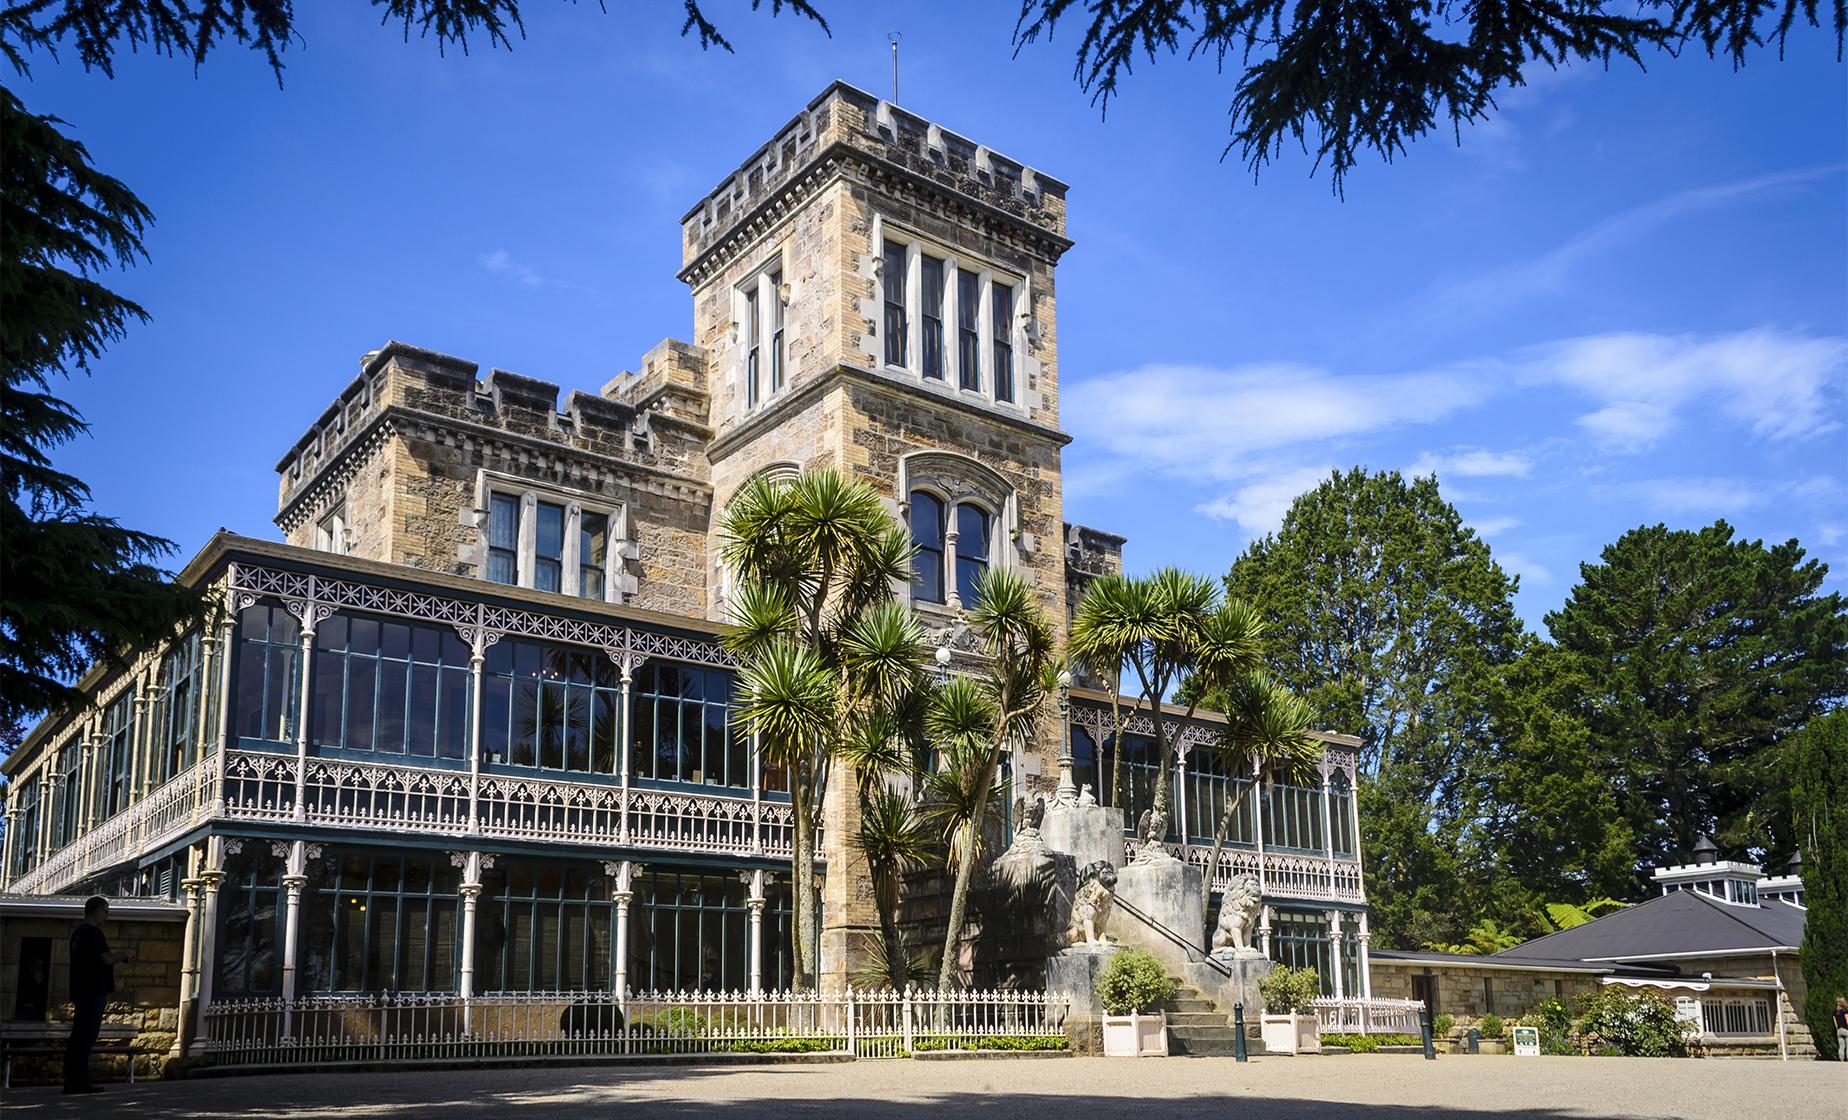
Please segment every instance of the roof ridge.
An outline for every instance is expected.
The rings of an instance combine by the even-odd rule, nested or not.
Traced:
[[[1704,902],[1749,931],[1769,943],[1766,947],[1774,945],[1777,939],[1739,916],[1732,911],[1733,905],[1704,895],[1697,891],[1677,892],[1678,893],[1687,893]]]

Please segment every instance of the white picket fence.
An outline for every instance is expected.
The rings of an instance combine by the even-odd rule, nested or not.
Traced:
[[[1419,1035],[1421,1031],[1420,1013],[1424,1005],[1418,1000],[1342,998],[1324,997],[1311,1002],[1322,1034],[1396,1034]]]
[[[204,1011],[201,1043],[213,1062],[225,1065],[327,1065],[467,1059],[764,1053],[829,1053],[868,1057],[898,1057],[925,1050],[985,1048],[980,1044],[994,1038],[1063,1040],[1068,1001],[1044,993],[1007,991],[846,991],[828,993],[632,993],[625,999],[606,991],[494,993],[466,999],[452,993],[416,993],[245,1000],[215,1003]]]

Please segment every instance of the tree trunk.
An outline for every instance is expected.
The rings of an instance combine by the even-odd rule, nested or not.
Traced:
[[[792,987],[800,991],[813,990],[814,974],[810,967],[810,951],[814,936],[813,845],[808,789],[811,778],[807,760],[799,760],[792,766],[791,801],[794,814],[792,853],[792,890],[795,913],[792,934]]]
[[[939,991],[950,991],[952,975],[957,968],[968,894],[972,881],[983,821],[999,753],[999,735],[980,774],[977,789],[980,793],[975,802],[964,840],[963,851],[954,885],[938,985]]]
[[[909,984],[908,960],[901,943],[897,918],[897,885],[894,881],[887,889],[875,891],[879,894],[892,896],[888,899],[882,898],[879,905],[882,936],[885,946],[888,980],[893,990],[903,992]],[[890,874],[896,878],[897,871]]]
[[[1209,904],[1213,888],[1213,883],[1221,854],[1228,836],[1230,825],[1236,814],[1257,783],[1255,776],[1251,784],[1246,786],[1236,799],[1229,803],[1217,824],[1210,859],[1206,866],[1206,878],[1204,886],[1204,894]],[[1210,911],[1206,918],[1205,938],[1203,942],[1210,950],[1212,932],[1216,924],[1216,917]]]

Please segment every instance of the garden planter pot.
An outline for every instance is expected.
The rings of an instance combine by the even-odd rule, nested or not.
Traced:
[[[1314,1014],[1266,1015],[1261,1017],[1261,1031],[1266,1050],[1272,1053],[1300,1054],[1305,1053],[1320,1053],[1318,1020]]]
[[[1104,1015],[1101,1020],[1103,1048],[1105,1056],[1168,1056],[1168,1045],[1165,1017],[1161,1012],[1150,1015],[1133,1013],[1128,1015]]]

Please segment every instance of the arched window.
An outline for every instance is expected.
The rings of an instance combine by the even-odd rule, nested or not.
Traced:
[[[910,496],[910,530],[918,549],[914,562],[913,599],[938,603],[945,602],[945,522],[943,501],[926,491],[913,491]]]
[[[971,503],[961,503],[956,508],[956,525],[957,529],[955,578],[958,597],[965,608],[974,606],[978,602],[977,588],[980,578],[989,566],[992,518],[987,511]]]

